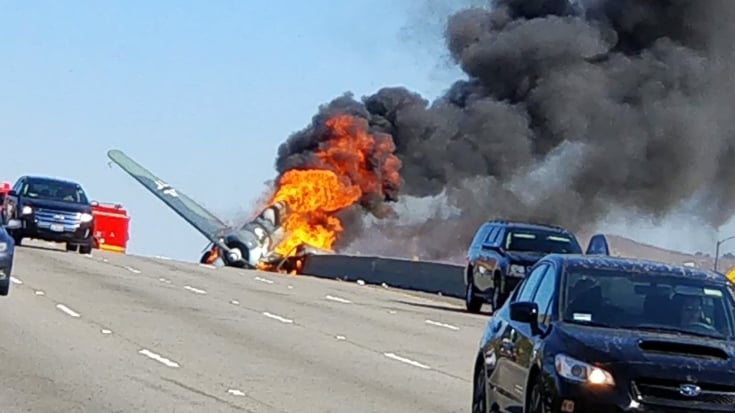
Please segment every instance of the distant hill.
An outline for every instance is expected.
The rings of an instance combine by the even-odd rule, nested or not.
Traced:
[[[606,235],[611,249],[611,255],[654,260],[672,264],[692,266],[692,267],[711,270],[714,266],[714,253],[707,253],[699,252],[695,254],[691,254],[672,250],[665,249],[616,235]],[[718,269],[720,273],[725,273],[735,265],[735,256],[729,253],[725,254],[721,253],[718,264]],[[580,242],[585,249],[589,238],[588,237],[580,237]]]

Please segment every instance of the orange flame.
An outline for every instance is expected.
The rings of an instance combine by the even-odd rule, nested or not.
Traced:
[[[390,136],[369,134],[367,120],[347,115],[339,115],[326,120],[329,137],[315,154],[320,163],[311,168],[287,170],[278,177],[276,190],[267,205],[283,202],[289,213],[282,225],[287,236],[273,251],[284,257],[292,257],[299,246],[304,245],[331,251],[335,242],[344,229],[336,213],[359,202],[382,202],[385,197],[384,185],[398,189],[400,161],[392,153],[395,147]],[[377,160],[379,168],[372,166]]]

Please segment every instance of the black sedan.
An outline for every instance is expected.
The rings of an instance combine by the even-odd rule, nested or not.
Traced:
[[[735,289],[723,275],[681,266],[672,266],[655,262],[599,256],[549,255],[538,262],[486,326],[475,362],[472,408],[473,413],[502,412],[735,412]]]

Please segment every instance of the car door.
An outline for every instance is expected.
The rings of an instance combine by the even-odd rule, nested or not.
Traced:
[[[522,405],[524,398],[523,394],[524,386],[518,386],[520,377],[524,376],[524,365],[530,354],[524,354],[524,348],[519,345],[525,337],[530,336],[530,327],[526,324],[517,322],[510,319],[509,311],[503,311],[507,319],[498,341],[496,350],[497,362],[495,370],[490,380],[492,385],[496,386],[497,391],[505,400],[499,403],[503,409]],[[531,301],[538,286],[549,267],[549,263],[539,263],[528,275],[509,300],[510,302]],[[503,308],[507,310],[507,306]]]
[[[522,406],[525,398],[528,373],[535,355],[536,343],[539,337],[533,334],[529,324],[510,321],[515,331],[515,335],[512,345],[515,356],[512,364],[509,363],[511,389],[520,407]],[[517,301],[527,301],[534,302],[535,298],[539,292],[554,288],[555,271],[555,267],[553,263],[548,263],[542,268],[537,268],[538,272],[534,271],[532,275],[536,274],[536,278],[535,282],[529,284],[527,289],[521,292]],[[539,309],[539,312],[543,311],[546,312],[546,308]],[[543,298],[542,294],[538,297]]]

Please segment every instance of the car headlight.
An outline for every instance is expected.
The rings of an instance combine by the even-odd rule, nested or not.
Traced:
[[[32,213],[33,211],[33,209],[29,206],[24,206],[22,209],[22,214],[24,215],[28,215]]]
[[[581,383],[586,383],[594,385],[615,385],[614,379],[608,371],[584,362],[572,358],[563,354],[558,354],[555,358],[555,364],[556,372],[562,377],[569,380]]]
[[[525,267],[521,265],[516,265],[514,264],[509,266],[509,274],[511,274],[521,276],[525,275]]]
[[[86,223],[92,221],[93,217],[91,214],[86,213],[82,213],[80,216],[80,218],[81,222]]]
[[[6,252],[8,248],[8,243],[6,242],[0,242],[0,253]]]

